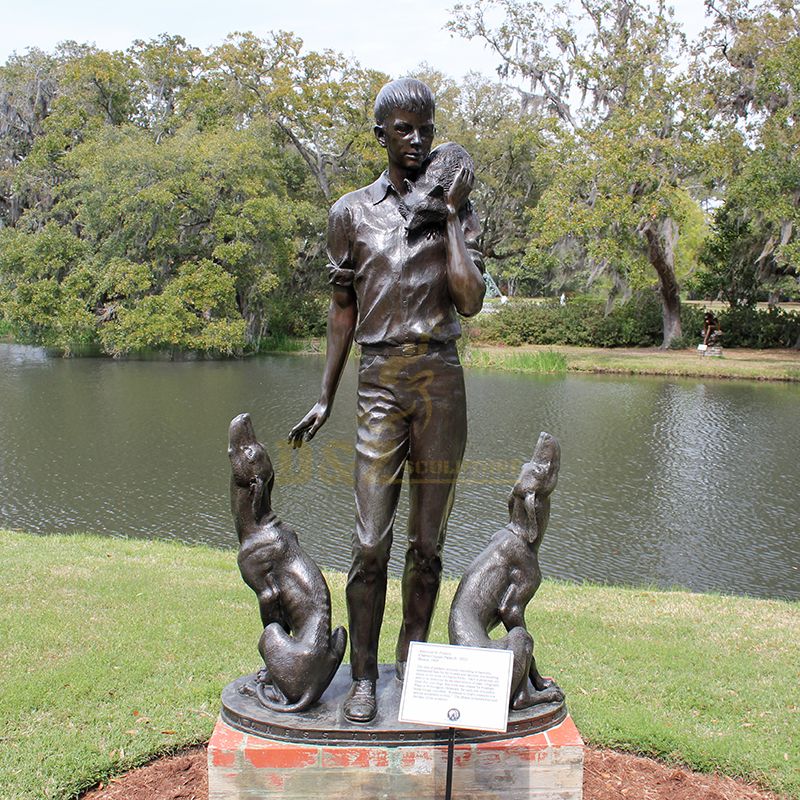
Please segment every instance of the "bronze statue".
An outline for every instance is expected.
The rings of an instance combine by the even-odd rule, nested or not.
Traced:
[[[230,422],[228,452],[231,463],[231,506],[240,545],[238,563],[244,581],[256,593],[264,629],[258,647],[265,665],[256,682],[255,691],[260,702],[270,710],[288,712],[304,710],[317,701],[330,683],[342,660],[348,636],[342,626],[331,633],[331,603],[329,589],[317,565],[300,548],[295,531],[277,517],[271,508],[271,493],[274,481],[273,468],[265,448],[258,442],[249,414],[241,414]]]
[[[402,585],[403,621],[396,649],[396,675],[403,678],[409,642],[426,639],[440,584],[442,546],[466,439],[466,415],[463,376],[455,344],[461,330],[457,315],[471,316],[480,310],[485,289],[478,246],[479,222],[467,199],[474,181],[473,170],[464,162],[449,177],[439,196],[445,211],[440,219],[423,220],[419,230],[409,230],[409,218],[417,204],[414,183],[425,174],[434,135],[435,102],[428,86],[414,79],[403,79],[384,85],[375,101],[375,136],[388,155],[388,168],[374,183],[340,198],[330,210],[328,236],[329,275],[333,293],[328,315],[327,354],[319,400],[289,435],[295,448],[313,437],[326,420],[354,337],[360,348],[355,481],[356,522],[346,591],[351,645],[352,685],[343,710],[349,721],[368,722],[375,716],[378,642],[383,615],[392,532],[404,468],[408,466],[410,491],[407,551]]]
[[[543,703],[560,703],[564,694],[553,681],[540,676],[533,653],[533,639],[525,625],[525,609],[541,583],[538,551],[548,523],[550,511],[550,495],[556,486],[560,464],[560,448],[558,440],[542,431],[530,462],[526,463],[509,497],[509,523],[493,535],[486,547],[469,566],[458,587],[451,608],[449,622],[449,637],[451,644],[510,650],[514,653],[510,706],[516,710]],[[488,633],[502,622],[508,634],[497,640],[492,640]]]

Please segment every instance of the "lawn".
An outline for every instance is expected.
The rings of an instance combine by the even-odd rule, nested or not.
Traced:
[[[527,369],[523,366],[526,358],[534,365],[537,354],[553,362],[556,356],[565,359],[565,371],[574,372],[680,376],[689,377],[788,381],[800,381],[800,350],[769,350],[723,349],[723,357],[701,356],[695,349],[666,351],[655,348],[597,348],[556,345],[548,346],[528,345],[509,347],[475,344],[468,348],[464,361],[466,365],[535,372],[544,370],[535,368]]]
[[[223,685],[257,667],[258,616],[254,598],[239,578],[234,552],[160,542],[76,536],[38,537],[15,532],[0,532],[0,645],[0,799],[70,798],[102,779],[188,744],[207,740],[212,730]],[[800,604],[796,603],[546,581],[528,609],[542,671],[554,675],[565,690],[572,715],[587,742],[650,755],[703,770],[713,770],[754,780],[766,787],[800,799],[800,721],[797,691],[800,666]],[[399,585],[391,584],[381,650],[382,661],[391,661],[399,614]],[[446,642],[446,611],[456,585],[450,581],[444,588],[431,639]],[[334,602],[334,624],[345,623],[343,574],[328,575]]]
[[[484,368],[527,373],[556,373],[573,372],[642,375],[663,375],[681,377],[740,379],[798,382],[800,378],[800,350],[784,349],[757,350],[740,348],[723,348],[723,356],[701,356],[695,348],[680,350],[662,350],[658,348],[600,348],[559,345],[524,345],[516,347],[485,344],[478,341],[468,341],[462,345],[462,361],[467,368]],[[278,338],[265,345],[264,351],[281,352],[309,355],[319,355],[325,353],[325,341],[321,339],[300,339]],[[356,347],[350,354],[355,357]]]

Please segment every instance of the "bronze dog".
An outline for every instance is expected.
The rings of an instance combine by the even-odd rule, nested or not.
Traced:
[[[423,171],[411,188],[410,192],[401,199],[399,207],[401,212],[407,220],[407,229],[410,234],[416,234],[421,230],[444,225],[447,217],[447,208],[446,197],[460,169],[464,167],[474,174],[475,164],[468,152],[461,146],[452,142],[445,142],[433,149],[423,165]]]
[[[560,462],[560,445],[549,433],[541,432],[531,461],[525,464],[508,500],[510,520],[508,524],[493,535],[487,546],[469,566],[459,585],[451,607],[449,622],[449,637],[451,644],[511,650],[514,655],[510,704],[516,710],[543,703],[563,701],[563,694],[555,683],[539,674],[533,654],[533,638],[527,630],[525,620],[526,607],[541,583],[538,552],[550,515],[550,495],[556,486]],[[488,633],[502,622],[508,633],[498,640],[492,640]],[[533,691],[529,688],[528,677],[532,681]]]
[[[267,668],[259,674],[256,684],[257,699],[267,708],[274,711],[293,712],[306,709],[319,699],[331,681],[343,658],[347,640],[346,630],[341,626],[331,633],[331,603],[329,589],[317,565],[300,547],[295,531],[277,517],[271,508],[271,493],[274,481],[273,468],[265,448],[258,442],[249,414],[241,414],[230,422],[228,453],[232,467],[231,490],[231,506],[239,541],[238,564],[244,581],[257,594],[264,631],[257,646]]]

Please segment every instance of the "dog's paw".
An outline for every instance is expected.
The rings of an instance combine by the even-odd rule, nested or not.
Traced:
[[[256,683],[264,685],[268,685],[272,683],[272,680],[269,671],[267,667],[262,667],[258,672],[255,679]]]
[[[256,695],[260,703],[267,708],[277,705],[287,705],[288,701],[285,695],[278,688],[271,684],[264,684],[256,683]]]

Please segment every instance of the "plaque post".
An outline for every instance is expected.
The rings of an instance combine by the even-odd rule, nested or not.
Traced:
[[[445,800],[451,800],[452,796],[452,783],[453,775],[454,753],[455,731],[455,727],[450,727],[449,732],[447,756],[446,779]]]

